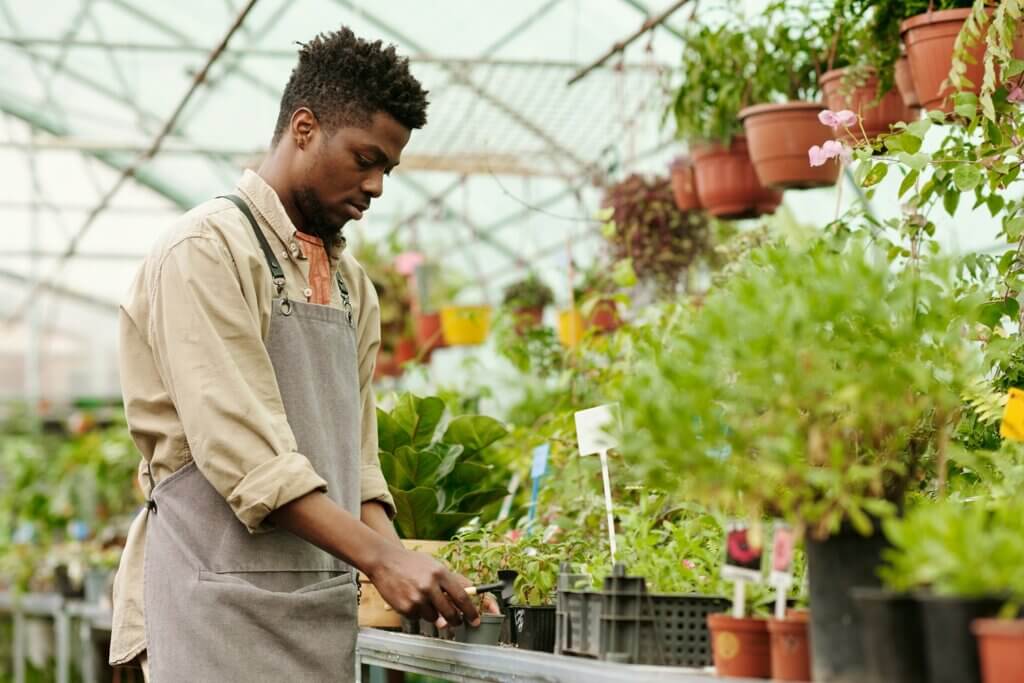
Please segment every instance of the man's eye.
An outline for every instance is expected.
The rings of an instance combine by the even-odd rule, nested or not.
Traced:
[[[357,162],[362,168],[367,168],[373,165],[373,161],[372,160],[361,155],[356,155]]]

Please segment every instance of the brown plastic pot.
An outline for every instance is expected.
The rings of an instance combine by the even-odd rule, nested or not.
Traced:
[[[739,619],[723,614],[709,614],[708,625],[711,633],[714,664],[718,676],[728,676],[754,678],[770,678],[772,674],[771,650],[769,640],[768,621],[763,619]]]
[[[759,180],[763,186],[779,189],[805,189],[835,185],[839,175],[839,163],[833,162],[814,167],[809,164],[808,151],[814,145],[820,146],[825,142],[836,137],[831,128],[821,123],[817,116],[826,108],[823,104],[807,102],[790,102],[782,104],[762,104],[740,110],[739,117],[744,124],[749,146],[750,156]]]
[[[526,308],[518,309],[513,312],[514,324],[514,328],[517,334],[524,335],[530,331],[540,327],[543,322],[543,307]]]
[[[917,118],[916,113],[906,106],[897,88],[892,88],[876,104],[876,99],[879,79],[873,72],[863,83],[853,87],[846,86],[842,81],[850,69],[844,68],[829,71],[823,74],[820,81],[825,103],[829,109],[835,111],[850,110],[856,113],[860,120],[858,125],[851,127],[849,132],[843,129],[836,131],[838,137],[851,145],[863,142],[864,133],[871,138],[890,132],[892,125],[898,122],[910,122]]]
[[[673,162],[670,168],[671,185],[676,206],[681,211],[694,211],[702,208],[700,199],[697,190],[695,169],[692,160],[681,158]]]
[[[408,362],[416,359],[417,355],[416,340],[407,337],[403,337],[397,342],[394,353],[394,361],[399,367]]]
[[[920,109],[920,103],[914,82],[909,59],[906,55],[901,55],[895,64],[894,69],[895,83],[906,107],[913,109]]]
[[[765,188],[758,179],[749,156],[746,137],[736,136],[728,146],[717,143],[705,143],[692,146],[692,151],[698,195],[702,206],[713,216],[730,219],[751,218],[773,213],[782,202],[782,192]]]
[[[808,616],[806,612],[790,611],[785,620],[769,620],[768,627],[770,643],[772,679],[778,681],[811,681],[811,667]]]
[[[595,304],[588,321],[588,327],[595,328],[603,332],[613,332],[621,326],[622,322],[618,314],[618,310],[616,302],[612,299],[602,299]]]
[[[441,317],[439,312],[433,313],[421,313],[416,316],[416,332],[417,344],[425,361],[434,350],[445,346],[441,323]]]
[[[976,619],[971,626],[971,630],[977,638],[982,672],[982,680],[986,683],[1019,683],[1024,680],[1024,620]]]
[[[927,12],[901,22],[900,32],[909,59],[915,87],[921,106],[929,110],[940,110],[950,114],[954,109],[954,89],[950,87],[943,88],[952,67],[953,53],[956,40],[967,18],[973,10],[966,8]],[[982,38],[969,50],[974,63],[966,63],[967,70],[964,75],[974,86],[970,91],[979,93],[983,81],[984,67],[985,43]],[[1019,37],[1015,45],[1014,56],[1020,58],[1024,53],[1024,45]]]

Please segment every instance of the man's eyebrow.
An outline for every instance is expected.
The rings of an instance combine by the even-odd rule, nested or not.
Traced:
[[[378,159],[382,159],[388,165],[393,167],[397,166],[401,163],[397,161],[392,162],[386,153],[378,146],[371,143],[367,143],[368,148]]]

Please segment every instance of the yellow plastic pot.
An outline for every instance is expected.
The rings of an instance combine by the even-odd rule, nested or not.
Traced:
[[[487,337],[489,332],[491,316],[491,308],[487,306],[453,306],[442,308],[441,313],[442,330],[446,343],[451,346],[462,345],[478,345],[483,344]]]
[[[583,317],[578,309],[560,311],[558,315],[558,331],[559,339],[564,346],[569,347],[573,347],[579,343],[583,337],[585,329],[585,322]]]

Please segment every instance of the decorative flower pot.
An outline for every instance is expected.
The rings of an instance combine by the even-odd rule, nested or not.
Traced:
[[[434,350],[445,347],[445,342],[441,324],[441,313],[421,313],[416,316],[416,341],[423,357],[427,359]]]
[[[744,125],[748,141],[751,159],[759,180],[764,186],[779,189],[804,189],[834,185],[839,177],[839,164],[829,163],[812,168],[808,159],[808,150],[815,145],[820,145],[835,137],[832,130],[819,121],[818,114],[826,108],[823,104],[807,102],[790,102],[783,104],[761,104],[741,110],[739,117]]]
[[[954,44],[971,10],[966,8],[927,12],[903,21],[900,26],[900,33],[908,55],[916,92],[923,107],[929,110],[941,110],[950,114],[954,109],[954,89],[950,87],[943,88],[952,67]],[[966,77],[974,86],[970,91],[979,93],[983,81],[985,48],[985,42],[983,37],[969,50],[974,63],[967,63]],[[1024,52],[1019,39],[1013,51],[1018,59]]]
[[[977,642],[971,632],[971,624],[977,619],[995,616],[1003,606],[1004,600],[993,598],[971,599],[920,594],[916,596],[921,605],[924,624],[926,661],[929,673],[928,683],[981,683],[980,662]]]
[[[709,614],[708,625],[711,633],[714,664],[718,676],[728,676],[754,678],[771,678],[771,653],[767,619],[739,619],[723,614]]]
[[[577,308],[569,310],[560,311],[558,315],[558,334],[560,342],[565,346],[570,348],[576,346],[582,340],[585,329],[585,322],[582,315]]]
[[[864,537],[854,531],[845,529],[823,541],[808,539],[806,544],[811,612],[812,667],[815,681],[821,683],[863,683],[868,677],[861,637],[863,628],[859,613],[850,595],[851,589],[858,586],[879,587],[880,583],[877,573],[883,549],[889,546],[879,529],[872,536]]]
[[[764,187],[758,179],[749,156],[746,137],[738,136],[727,146],[717,143],[706,143],[693,146],[692,152],[698,196],[703,207],[713,216],[730,219],[750,218],[773,213],[782,201],[782,193]]]
[[[768,621],[768,629],[770,638],[771,668],[772,679],[778,681],[811,681],[811,669],[808,616],[807,612],[790,612],[785,620],[772,619]]]
[[[681,211],[693,211],[701,209],[702,205],[697,190],[695,169],[692,160],[685,158],[678,158],[670,165],[671,177],[671,185],[676,206]]]
[[[914,81],[909,59],[906,55],[901,55],[895,64],[895,82],[905,106],[911,109],[920,109],[921,105],[919,100]]]
[[[596,302],[588,320],[588,326],[595,328],[603,332],[613,332],[621,326],[622,322],[618,314],[618,309],[615,300],[611,299],[602,299]]]
[[[491,315],[491,309],[487,306],[449,306],[441,309],[441,324],[446,344],[450,346],[466,346],[479,345],[485,342],[489,332]]]
[[[972,623],[971,630],[976,635],[981,663],[982,679],[984,683],[1019,683],[1024,680],[1024,620],[977,619]]]
[[[403,337],[397,342],[394,353],[394,361],[400,369],[405,363],[416,359],[417,355],[416,342],[412,338]]]
[[[513,311],[514,327],[517,334],[524,335],[530,331],[540,327],[543,323],[543,315],[544,311],[543,307],[536,307],[532,308],[524,308]]]
[[[833,111],[850,110],[856,113],[860,119],[860,124],[851,128],[849,133],[842,129],[836,133],[850,145],[862,142],[864,132],[872,139],[883,133],[889,133],[892,125],[900,121],[907,122],[915,120],[918,116],[904,104],[901,94],[894,86],[876,103],[879,78],[873,73],[857,86],[848,86],[842,82],[849,72],[848,68],[831,70],[823,74],[820,80],[825,102],[828,108]]]
[[[879,588],[853,588],[852,595],[860,616],[862,626],[861,635],[867,669],[864,683],[927,683],[927,669],[925,663],[923,625],[918,602],[911,595],[895,593]]]

